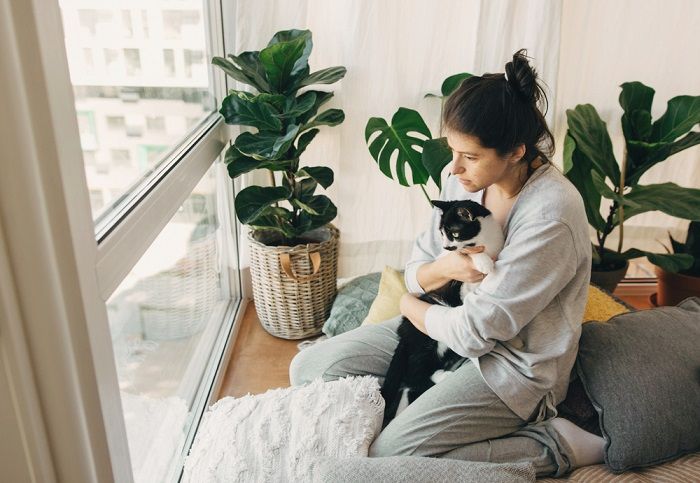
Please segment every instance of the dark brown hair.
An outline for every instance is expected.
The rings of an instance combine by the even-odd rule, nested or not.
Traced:
[[[548,108],[546,95],[538,80],[536,71],[529,64],[525,49],[519,49],[505,67],[505,73],[486,74],[465,79],[446,101],[443,112],[443,127],[454,131],[477,137],[483,147],[495,149],[499,156],[504,156],[510,153],[521,144],[525,145],[526,151],[522,161],[528,164],[528,177],[532,170],[530,163],[539,156],[544,162],[549,162],[554,152],[554,140],[542,112],[538,106],[544,104],[545,115]]]

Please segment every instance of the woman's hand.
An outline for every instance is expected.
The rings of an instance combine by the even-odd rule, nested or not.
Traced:
[[[465,249],[461,251],[457,250],[449,252],[449,253],[436,259],[436,263],[439,264],[439,270],[450,279],[470,283],[477,283],[483,280],[485,275],[477,270],[472,259],[469,254],[464,252],[467,250],[471,253],[478,253],[473,249]]]

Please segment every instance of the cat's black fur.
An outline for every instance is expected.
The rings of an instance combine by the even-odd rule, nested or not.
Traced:
[[[397,331],[400,340],[390,364],[381,389],[381,393],[386,403],[384,416],[383,427],[387,425],[395,416],[405,389],[408,389],[407,398],[409,405],[434,384],[431,377],[438,370],[450,370],[462,357],[447,347],[440,356],[437,342],[416,328],[407,318],[403,317]],[[479,204],[471,201],[453,202],[432,201],[434,205],[443,211],[440,223],[440,229],[450,242],[463,242],[473,239],[479,234],[480,226],[477,220],[465,220],[464,216],[457,216],[458,211],[466,208],[475,216],[487,216],[491,212]],[[438,289],[422,294],[419,299],[429,303],[454,307],[462,305],[461,294],[462,282],[453,280]],[[473,243],[464,243],[464,246],[473,246]],[[458,241],[452,234],[459,234]],[[452,245],[445,249],[455,249]]]

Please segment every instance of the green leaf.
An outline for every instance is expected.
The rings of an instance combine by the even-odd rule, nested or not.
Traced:
[[[580,150],[591,162],[594,169],[610,178],[615,186],[619,185],[620,177],[619,167],[612,150],[612,144],[605,124],[599,116],[595,108],[589,104],[577,105],[575,109],[566,110],[569,132],[576,144],[576,149]]]
[[[260,132],[255,134],[247,132],[241,133],[236,139],[234,144],[241,153],[259,160],[270,160],[279,159],[284,156],[298,134],[299,126],[295,125],[289,125],[287,132],[283,135],[272,132]]]
[[[629,193],[625,194],[625,200],[631,205],[626,207],[624,215],[626,220],[641,213],[658,210],[674,217],[690,220],[700,218],[700,189],[688,188],[681,187],[674,183],[665,183],[642,186],[634,186]]]
[[[424,141],[421,160],[423,165],[439,189],[441,190],[441,174],[446,165],[450,163],[452,159],[452,153],[446,140],[448,139],[444,138],[432,139]]]
[[[287,187],[269,187],[249,186],[237,194],[234,203],[236,214],[241,223],[246,224],[254,220],[259,216],[272,204],[290,198],[291,192]]]
[[[689,269],[693,264],[694,259],[691,255],[685,254],[658,254],[636,249],[630,249],[621,254],[624,258],[629,259],[645,257],[653,264],[656,265],[669,272],[677,273],[678,271]]]
[[[650,140],[654,141],[671,142],[692,129],[696,124],[700,123],[700,96],[689,96],[685,95],[675,97],[668,101],[666,112],[656,121],[652,125],[652,129]]]
[[[655,91],[651,88],[639,82],[628,82],[621,85],[622,90],[619,97],[619,102],[624,111],[622,118],[622,126],[625,138],[628,140],[646,140],[651,131],[651,108]]]
[[[299,158],[305,150],[308,145],[319,132],[319,129],[312,129],[305,132],[299,136],[297,143],[297,147],[294,154],[294,158]]]
[[[309,111],[314,105],[316,101],[317,95],[315,91],[307,91],[296,98],[292,97],[288,98],[282,113],[281,117],[294,120],[297,117]]]
[[[332,98],[334,94],[332,92],[318,91],[306,91],[305,94],[312,92],[316,93],[316,99],[312,107],[307,111],[299,116],[294,124],[302,125],[306,124],[310,119],[316,115],[320,107],[327,102]]]
[[[304,178],[296,182],[294,194],[291,201],[293,204],[298,201],[301,202],[306,202],[312,198],[318,184],[313,178]]]
[[[303,126],[299,132],[304,131],[317,126],[325,125],[330,126],[334,126],[339,124],[343,122],[345,118],[344,112],[340,109],[329,109],[316,116],[313,121]]]
[[[267,81],[264,67],[260,61],[259,54],[261,53],[257,51],[248,51],[242,53],[237,56],[230,54],[227,57],[233,61],[247,77],[254,81],[258,87],[258,92],[269,92],[269,85]]]
[[[388,125],[384,119],[375,117],[368,119],[365,131],[365,138],[372,156],[378,164],[381,171],[389,178],[393,178],[391,168],[391,158],[394,152],[398,152],[395,163],[396,177],[400,184],[404,186],[410,186],[406,177],[405,168],[407,164],[410,168],[412,173],[412,184],[425,184],[429,178],[429,174],[422,162],[422,152],[415,148],[422,150],[425,140],[414,135],[414,133],[420,134],[429,139],[432,137],[429,129],[417,111],[401,107],[392,118],[392,124]],[[378,133],[370,143],[370,138],[377,133]]]
[[[211,63],[220,68],[229,76],[238,81],[251,86],[260,91],[264,91],[264,87],[260,86],[255,80],[249,77],[240,69],[231,62],[224,58],[220,57],[213,57]]]
[[[696,145],[700,143],[700,132],[691,132],[677,141],[671,142],[656,142],[628,141],[628,162],[633,159],[634,167],[625,183],[631,186],[635,185],[644,173],[656,164],[679,152]]]
[[[224,118],[227,124],[252,126],[261,130],[278,131],[282,129],[282,123],[275,115],[277,113],[272,106],[264,102],[261,102],[254,96],[249,93],[241,91],[229,91],[229,95],[223,99],[220,111]]]
[[[468,73],[461,73],[450,76],[443,81],[441,88],[441,92],[443,97],[447,97],[450,95],[459,87],[463,80],[473,76],[472,74]]]
[[[312,49],[312,36],[309,30],[289,30],[277,32],[266,48],[261,51],[259,57],[265,71],[270,87],[271,92],[286,94],[297,88],[298,79],[308,71],[308,58]]]
[[[300,212],[299,217],[299,235],[327,224],[333,220],[337,215],[337,208],[328,198],[323,195],[319,195],[313,198],[321,198],[317,201],[314,201],[314,210],[318,212],[318,215],[314,215],[305,211]]]
[[[228,148],[225,157],[224,161],[227,166],[229,176],[233,179],[247,172],[257,169],[269,169],[273,171],[282,171],[291,168],[292,160],[278,160],[270,161],[258,160],[243,154],[233,145]]]
[[[593,169],[591,161],[586,158],[580,151],[574,149],[575,143],[567,131],[564,146],[564,162],[565,175],[578,190],[583,200],[584,206],[589,224],[598,231],[602,233],[606,231],[606,224],[600,213],[601,194],[594,184],[592,177]]]
[[[324,188],[328,188],[332,184],[334,180],[334,174],[331,168],[321,166],[323,167],[305,167],[301,169],[297,172],[297,176],[301,177],[308,176],[314,179],[319,184]]]
[[[331,84],[343,78],[346,73],[346,68],[341,66],[337,66],[320,70],[309,75],[300,82],[299,87],[309,86],[315,84]]]

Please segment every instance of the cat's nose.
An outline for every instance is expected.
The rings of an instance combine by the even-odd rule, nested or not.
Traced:
[[[456,250],[456,247],[454,246],[446,246],[442,248],[446,249],[444,250],[452,251]]]

